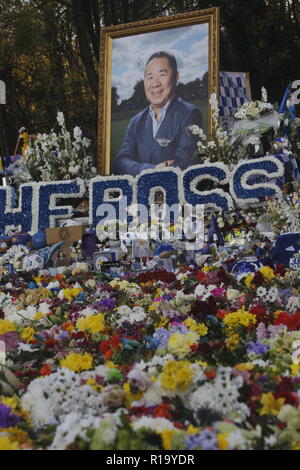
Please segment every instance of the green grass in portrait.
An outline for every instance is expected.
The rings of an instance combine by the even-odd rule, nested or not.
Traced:
[[[111,170],[114,166],[114,162],[122,144],[125,135],[126,129],[131,118],[143,109],[137,109],[135,110],[119,112],[112,113],[111,132],[110,160],[110,164]],[[207,133],[207,123],[208,115],[207,117],[208,99],[204,98],[193,101],[188,101],[192,104],[200,108],[203,118],[203,128],[206,135]]]

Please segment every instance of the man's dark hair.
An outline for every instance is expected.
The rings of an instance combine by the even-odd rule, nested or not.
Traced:
[[[172,70],[173,77],[175,77],[177,73],[178,69],[177,68],[177,62],[175,56],[165,51],[160,51],[152,54],[149,58],[146,63],[146,68],[147,66],[151,60],[158,58],[167,58],[169,62],[169,64]]]

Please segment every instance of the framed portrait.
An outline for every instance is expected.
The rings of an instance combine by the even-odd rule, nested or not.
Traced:
[[[218,95],[219,79],[219,8],[213,8],[205,10],[192,12],[109,27],[102,28],[100,43],[100,61],[97,165],[99,173],[103,175],[130,175],[135,176],[145,169],[158,168],[165,166],[175,166],[183,169],[192,164],[198,138],[191,130],[193,125],[201,127],[206,135],[210,135],[212,130],[212,121],[209,99],[212,92]]]

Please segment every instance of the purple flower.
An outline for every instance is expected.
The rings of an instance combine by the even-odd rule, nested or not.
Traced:
[[[20,417],[12,413],[11,412],[11,407],[5,405],[0,403],[0,428],[6,428],[15,426],[20,421]]]
[[[264,323],[262,322],[260,322],[257,327],[256,330],[256,334],[258,342],[259,341],[261,341],[267,337],[267,331]]]
[[[171,318],[171,319],[179,317],[180,315],[178,311],[170,309],[167,309],[163,311],[163,317],[166,318]]]
[[[115,299],[108,298],[104,298],[100,300],[100,301],[93,305],[94,308],[100,312],[104,312],[111,311],[114,309],[116,304]]]
[[[203,430],[199,434],[195,435],[189,435],[186,439],[186,443],[189,451],[190,450],[198,449],[205,450],[218,450],[218,445],[216,436],[216,432],[214,431]]]
[[[269,325],[268,327],[268,331],[270,334],[270,338],[272,338],[276,336],[280,331],[285,329],[285,325],[281,324],[277,325]]]
[[[162,297],[163,300],[172,300],[173,296],[170,294],[164,294]]]
[[[270,347],[259,342],[252,342],[251,340],[248,344],[247,352],[249,353],[253,353],[257,355],[262,355],[266,353],[268,350],[269,348]]]
[[[59,341],[63,341],[63,340],[68,338],[69,337],[69,333],[68,331],[60,330],[54,337],[55,340]]]
[[[186,334],[189,330],[186,326],[186,325],[181,324],[177,324],[173,323],[170,329],[170,332],[171,334],[176,333]]]
[[[0,341],[4,342],[6,352],[10,351],[17,348],[20,341],[19,335],[15,332],[9,332],[2,335],[0,335]]]
[[[161,348],[166,348],[168,343],[171,332],[167,330],[164,328],[158,328],[153,335],[153,337],[158,343],[158,347]]]

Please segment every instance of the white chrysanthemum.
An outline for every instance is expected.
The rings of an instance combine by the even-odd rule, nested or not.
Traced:
[[[95,429],[98,427],[101,420],[100,418],[93,416],[89,416],[89,409],[87,409],[85,417],[81,415],[76,412],[72,412],[64,416],[63,422],[57,426],[54,438],[49,450],[65,450],[67,446],[73,443],[77,437],[78,437],[86,441],[88,441],[87,431],[90,429]]]
[[[196,287],[194,291],[194,295],[196,295],[198,297],[202,297],[207,291],[206,286],[200,283],[196,286]]]
[[[228,419],[233,418],[237,420],[242,419],[250,415],[249,408],[243,403],[239,402],[240,395],[239,390],[243,385],[243,379],[239,376],[232,376],[231,369],[230,367],[219,366],[214,379],[199,386],[190,396],[188,402],[188,407],[195,412],[200,408],[208,408],[221,414],[223,417]]]
[[[21,399],[22,407],[29,412],[32,420],[33,426],[36,429],[44,425],[54,422],[63,422],[64,416],[72,412],[76,412],[83,417],[86,415],[86,411],[88,408],[95,417],[104,411],[102,394],[100,394],[90,386],[86,385],[81,385],[81,375],[67,369],[63,368],[45,378],[37,378],[30,383],[26,392]]]
[[[241,431],[237,430],[233,432],[228,434],[227,438],[226,438],[230,449],[233,450],[235,449],[242,450],[250,449],[251,447],[250,443],[244,438]]]
[[[84,308],[84,309],[80,311],[80,315],[87,318],[98,313],[99,312],[95,309],[90,308],[92,307],[88,307]]]
[[[172,430],[176,429],[173,424],[172,422],[165,418],[140,417],[132,421],[132,426],[135,432],[139,429],[144,428],[154,431],[159,432],[161,432],[165,430]]]
[[[131,310],[129,306],[125,305],[122,305],[118,307],[118,313],[122,316],[129,316],[131,314]]]
[[[259,286],[256,291],[256,296],[260,298],[265,297],[267,294],[267,289],[265,287],[261,286]]]

